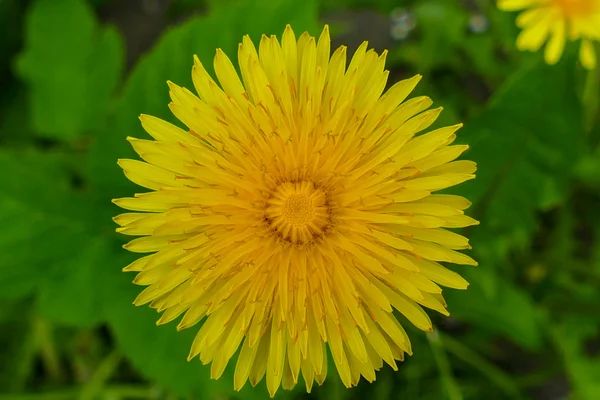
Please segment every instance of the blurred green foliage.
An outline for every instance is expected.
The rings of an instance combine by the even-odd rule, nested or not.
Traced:
[[[436,318],[439,330],[432,336],[411,330],[415,355],[400,366],[398,373],[384,367],[375,383],[346,391],[331,368],[327,383],[307,396],[301,384],[292,392],[278,392],[278,398],[358,399],[367,396],[384,399],[600,399],[600,208],[600,140],[599,113],[600,71],[585,73],[577,64],[571,48],[558,66],[544,66],[539,54],[516,53],[514,15],[499,12],[491,1],[309,0],[190,0],[121,2],[114,0],[0,0],[0,174],[0,399],[266,398],[264,385],[233,392],[231,368],[220,381],[210,381],[208,367],[185,361],[195,331],[176,332],[174,325],[155,327],[156,312],[130,304],[138,291],[121,269],[135,257],[120,248],[124,240],[115,234],[111,217],[118,212],[109,199],[128,195],[137,189],[123,177],[115,160],[133,156],[125,137],[145,137],[136,116],[145,113],[169,119],[167,79],[191,88],[192,54],[197,54],[208,67],[217,47],[234,57],[242,35],[281,34],[286,23],[316,35],[329,18],[375,11],[389,27],[389,37],[359,38],[389,46],[388,66],[392,82],[421,72],[425,77],[416,92],[428,95],[446,108],[438,124],[466,122],[457,139],[472,146],[466,156],[479,164],[478,178],[456,190],[474,202],[471,214],[482,222],[468,232],[479,268],[458,270],[472,283],[468,291],[445,291],[452,318]],[[158,14],[164,23],[157,28],[157,39],[148,50],[134,47],[135,26],[111,25],[120,12]],[[333,26],[339,35],[352,35],[360,18]],[[126,53],[137,60],[131,71],[125,68]]]
[[[35,130],[42,136],[64,140],[72,140],[87,132],[97,131],[105,119],[109,100],[122,72],[123,46],[119,33],[113,28],[100,28],[91,9],[86,4],[76,0],[48,0],[33,2],[26,17],[26,30],[24,50],[17,59],[16,70],[21,79],[28,84],[30,101],[32,123]]]

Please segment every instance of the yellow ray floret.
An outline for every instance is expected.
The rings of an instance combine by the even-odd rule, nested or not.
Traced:
[[[581,41],[579,57],[583,66],[588,69],[594,69],[597,64],[597,57],[594,47],[594,42],[600,41],[600,0],[498,0],[498,6],[501,10],[510,11],[522,11],[517,18],[517,25],[523,29],[517,40],[517,47],[521,50],[537,51],[545,44],[545,59],[548,64],[555,64],[561,57],[567,40]]]
[[[384,362],[395,369],[406,353],[412,354],[409,338],[393,313],[395,309],[421,330],[431,331],[432,323],[422,306],[448,315],[440,286],[465,290],[468,282],[439,262],[476,266],[476,261],[458,251],[471,248],[467,239],[446,229],[478,224],[463,213],[471,204],[460,196],[433,193],[474,178],[475,163],[456,160],[468,147],[453,144],[459,125],[426,132],[442,109],[427,110],[433,102],[425,96],[406,100],[421,76],[397,82],[385,94],[388,72],[384,70],[385,56],[361,45],[347,64],[345,46],[330,53],[330,40],[327,26],[317,40],[305,33],[297,39],[289,25],[281,38],[263,36],[257,49],[247,36],[237,51],[241,80],[229,58],[218,49],[213,63],[218,83],[206,71],[201,61],[195,57],[192,75],[197,94],[169,82],[172,112],[186,126],[184,130],[154,117],[141,115],[142,125],[154,140],[128,139],[143,161],[119,160],[127,178],[150,191],[113,201],[128,212],[114,218],[122,234],[138,236],[124,247],[132,252],[149,253],[123,269],[138,272],[134,282],[146,287],[135,300],[136,305],[148,304],[162,313],[159,325],[180,318],[178,330],[201,325],[188,356],[211,364],[211,378],[219,379],[231,358],[237,355],[233,386],[239,391],[248,380],[255,386],[264,376],[271,396],[281,387],[291,389],[302,376],[309,392],[315,380],[320,385],[327,375],[327,350],[331,353],[337,371],[345,386],[356,386],[361,376],[371,382]]]

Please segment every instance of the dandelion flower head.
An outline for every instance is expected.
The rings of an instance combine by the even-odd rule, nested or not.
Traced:
[[[177,329],[201,325],[189,352],[189,360],[199,357],[203,364],[211,363],[211,378],[219,379],[230,359],[237,354],[233,386],[239,391],[249,379],[253,386],[265,378],[271,396],[281,387],[291,389],[302,375],[308,391],[326,378],[328,350],[345,387],[356,385],[361,376],[370,382],[385,362],[393,368],[412,350],[408,336],[393,313],[395,309],[421,330],[432,331],[432,323],[422,306],[448,315],[440,286],[465,289],[468,282],[438,262],[476,265],[472,259],[456,250],[470,249],[467,239],[445,229],[470,226],[478,223],[463,212],[471,203],[459,196],[433,193],[474,178],[475,163],[455,160],[468,146],[452,144],[460,124],[423,133],[438,118],[441,108],[429,109],[433,101],[424,96],[406,99],[421,78],[417,76],[396,83],[384,93],[389,72],[384,69],[386,53],[379,55],[364,42],[347,63],[343,45],[330,55],[330,40],[327,26],[317,40],[305,32],[297,39],[288,25],[281,39],[263,36],[257,49],[247,36],[237,51],[241,79],[229,58],[219,49],[214,59],[215,82],[197,57],[191,75],[197,94],[169,82],[172,113],[188,128],[182,129],[155,117],[141,115],[142,125],[154,140],[128,139],[143,161],[119,160],[127,178],[150,191],[114,201],[118,206],[131,211],[115,217],[121,234],[141,236],[124,245],[130,252],[149,253],[123,269],[138,272],[133,282],[146,287],[133,302],[138,305],[148,304],[162,313],[159,325],[181,317]]]
[[[572,41],[581,40],[579,57],[583,66],[588,69],[595,69],[597,62],[597,57],[594,47],[594,42],[600,41],[600,0],[498,0],[498,7],[505,11],[522,11],[517,18],[517,24],[522,30],[517,40],[517,47],[521,50],[538,51],[546,42],[544,57],[548,64],[555,64],[561,58],[567,39]]]

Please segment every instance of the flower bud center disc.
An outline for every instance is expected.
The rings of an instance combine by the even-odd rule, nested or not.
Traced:
[[[293,226],[304,226],[312,222],[315,214],[315,208],[313,205],[313,199],[303,193],[298,195],[294,194],[285,199],[282,208],[283,216],[287,223],[291,224]]]
[[[272,231],[277,237],[293,244],[304,244],[309,243],[322,236],[330,223],[330,207],[327,192],[321,188],[317,187],[310,181],[302,181],[298,182],[286,182],[279,185],[270,195],[267,201],[265,219]]]

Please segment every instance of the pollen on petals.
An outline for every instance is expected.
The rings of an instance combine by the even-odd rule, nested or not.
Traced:
[[[114,218],[120,234],[137,236],[123,247],[131,252],[148,253],[123,269],[137,274],[133,282],[145,287],[133,302],[139,306],[147,304],[161,313],[157,325],[178,320],[177,330],[199,327],[187,358],[211,365],[210,378],[219,379],[232,358],[236,359],[233,386],[237,390],[265,379],[269,394],[294,387],[302,375],[308,392],[326,379],[329,352],[342,383],[348,387],[357,385],[361,376],[371,383],[385,363],[393,368],[413,351],[407,334],[393,313],[395,309],[421,330],[432,331],[432,323],[424,307],[448,316],[441,288],[467,289],[468,282],[442,264],[478,265],[462,251],[470,249],[468,239],[447,229],[479,224],[465,213],[471,202],[459,196],[434,193],[475,178],[476,164],[458,158],[469,146],[452,144],[462,124],[428,131],[441,112],[426,95],[406,100],[421,78],[417,76],[396,83],[386,92],[385,52],[379,55],[364,42],[351,57],[343,46],[331,52],[328,26],[317,39],[305,33],[297,37],[289,25],[280,38],[264,35],[257,46],[244,36],[236,54],[240,74],[229,57],[219,48],[214,59],[215,78],[208,74],[201,60],[194,56],[192,74],[195,93],[168,81],[171,110],[185,129],[144,114],[139,119],[153,140],[127,138],[142,160],[118,160],[127,178],[148,190],[113,202],[128,211]],[[586,65],[591,63],[590,49],[584,46]],[[560,42],[551,55],[555,58]]]

